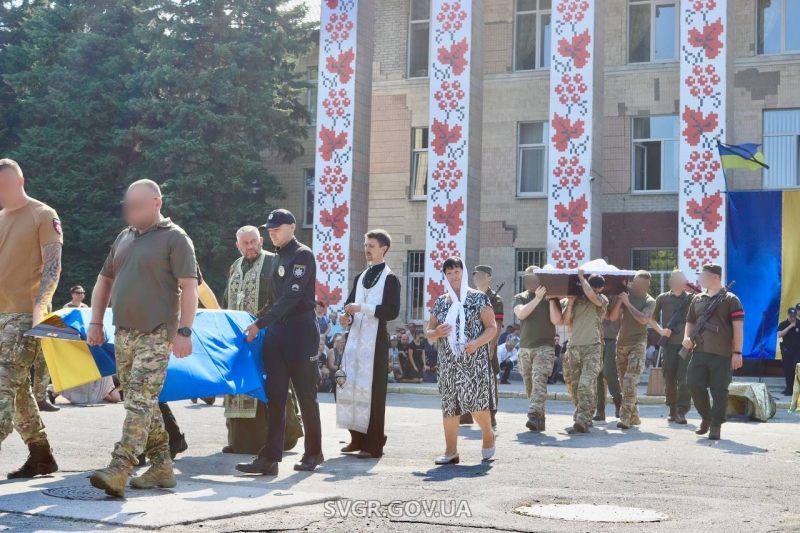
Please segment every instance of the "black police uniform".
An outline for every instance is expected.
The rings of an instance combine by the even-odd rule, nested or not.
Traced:
[[[321,453],[321,430],[319,408],[317,397],[317,356],[320,334],[314,312],[316,267],[312,250],[293,239],[289,243],[277,250],[277,260],[273,260],[270,281],[270,287],[273,305],[256,323],[259,329],[267,328],[262,356],[267,377],[265,386],[268,403],[268,421],[266,443],[257,456],[271,462],[280,462],[283,454],[286,403],[290,378],[294,386],[305,430],[305,456],[314,456]]]
[[[795,365],[800,362],[800,316],[793,327],[781,338],[782,363],[785,376],[786,386],[784,390],[784,394],[789,395],[792,393],[795,376]],[[782,331],[790,326],[790,320],[785,320],[779,324],[778,330]]]

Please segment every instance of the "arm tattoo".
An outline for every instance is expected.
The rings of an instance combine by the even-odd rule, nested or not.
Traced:
[[[59,243],[53,243],[43,246],[41,250],[43,263],[43,269],[40,287],[36,302],[37,306],[45,305],[49,306],[57,287],[60,276],[61,268],[62,245]]]
[[[638,310],[632,306],[628,306],[630,307],[626,307],[626,311],[631,313],[633,317],[641,321],[649,321],[653,313],[650,311],[643,312]]]

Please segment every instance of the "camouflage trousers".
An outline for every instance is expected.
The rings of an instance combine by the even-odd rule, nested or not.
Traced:
[[[566,385],[567,391],[574,405],[577,405],[577,392],[573,384],[572,369],[569,356],[569,344],[568,349],[562,353],[562,372],[565,385]]]
[[[518,367],[524,382],[529,403],[528,414],[543,417],[545,413],[545,404],[547,392],[547,381],[551,374],[554,366],[555,352],[553,346],[541,346],[533,348],[520,348],[518,354]]]
[[[115,444],[111,465],[124,467],[130,472],[134,465],[138,464],[137,458],[143,451],[151,461],[169,452],[169,437],[165,429],[161,412],[157,404],[159,395],[164,385],[172,343],[168,341],[168,332],[166,327],[162,327],[152,333],[148,333],[132,329],[118,327],[115,338],[115,354],[118,378],[124,391],[124,400],[125,416],[121,440]]]
[[[34,365],[34,373],[32,385],[33,395],[37,402],[42,402],[47,401],[47,388],[50,382],[50,374],[40,345]]]
[[[32,314],[0,314],[0,444],[4,441],[14,429],[18,431],[26,444],[48,444],[44,425],[31,389],[30,376],[30,369],[34,362],[39,348],[39,341],[32,337],[25,337],[23,333],[32,328]]]
[[[598,344],[578,346],[568,345],[568,358],[572,383],[572,389],[574,393],[573,400],[577,407],[575,420],[586,428],[590,426],[596,407],[597,381],[602,365],[602,344]]]
[[[628,346],[617,345],[616,357],[617,372],[621,382],[622,398],[619,420],[623,423],[630,426],[638,424],[639,419],[638,406],[638,383],[644,369],[645,363],[646,342]]]

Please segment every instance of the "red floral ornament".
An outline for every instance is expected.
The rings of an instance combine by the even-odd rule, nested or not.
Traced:
[[[446,225],[449,235],[454,236],[458,235],[464,223],[462,216],[464,209],[463,199],[459,198],[454,202],[450,202],[444,207],[437,205],[433,207],[433,219],[440,224]]]
[[[457,142],[461,139],[462,125],[456,125],[450,128],[447,123],[441,122],[437,119],[434,119],[434,122],[430,129],[434,135],[434,139],[430,144],[435,153],[439,156],[444,156],[447,146]]]
[[[695,199],[690,199],[687,204],[687,215],[692,219],[702,221],[706,232],[713,232],[718,228],[722,220],[722,216],[719,212],[723,202],[722,201],[721,192],[719,191],[710,196],[704,196],[699,204]]]
[[[588,203],[584,194],[581,197],[570,201],[567,207],[562,203],[555,205],[555,215],[556,219],[563,223],[570,225],[571,233],[578,234],[582,233],[588,223],[584,213],[588,208]]]
[[[435,302],[439,297],[445,293],[445,289],[443,283],[437,282],[430,279],[427,286],[427,291],[429,295],[429,299],[427,305],[430,309],[433,306]]]
[[[338,238],[342,238],[349,226],[347,219],[349,212],[347,201],[342,204],[334,207],[329,211],[325,209],[321,211],[319,220],[321,225],[332,229],[334,237]]]
[[[702,32],[695,28],[689,29],[689,33],[688,44],[694,47],[703,49],[707,58],[714,59],[718,57],[723,46],[723,44],[720,38],[724,30],[724,28],[720,18],[717,21],[712,23],[707,24],[703,27]]]
[[[342,301],[342,290],[339,286],[331,290],[329,286],[323,283],[317,278],[315,286],[315,300],[323,302],[326,308],[332,305],[334,306],[338,304]]]
[[[453,44],[449,49],[443,46],[438,48],[438,61],[443,65],[452,67],[453,74],[457,76],[462,74],[468,63],[466,55],[469,49],[466,37],[459,42]]]
[[[334,151],[344,148],[347,144],[347,133],[343,131],[337,134],[332,128],[321,126],[320,130],[319,137],[322,142],[318,150],[325,161],[330,161]]]
[[[558,53],[565,58],[571,58],[574,62],[575,67],[580,69],[585,67],[588,61],[590,54],[587,48],[591,41],[589,30],[587,29],[582,33],[574,35],[570,41],[565,38],[560,39],[558,43]]]
[[[568,117],[562,117],[556,112],[554,115],[551,126],[554,132],[552,139],[557,150],[562,152],[567,149],[570,141],[581,137],[584,133],[584,120],[576,120],[573,124]]]
[[[353,48],[351,48],[335,57],[331,56],[326,59],[326,68],[330,73],[339,75],[340,83],[348,83],[354,72],[352,65],[354,58]]]
[[[701,110],[695,110],[691,109],[686,105],[682,118],[686,126],[682,133],[686,139],[687,143],[692,146],[698,146],[702,134],[711,133],[718,127],[718,113],[710,112],[705,116]]]
[[[339,4],[339,0],[326,0],[326,4],[330,10],[331,8],[332,10],[337,8]]]

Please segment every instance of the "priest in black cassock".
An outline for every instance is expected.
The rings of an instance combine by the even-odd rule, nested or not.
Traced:
[[[384,230],[376,229],[365,234],[364,250],[369,267],[355,278],[353,287],[346,302],[345,311],[340,318],[341,325],[351,325],[340,368],[346,373],[346,381],[339,389],[336,397],[337,409],[337,426],[351,431],[351,442],[340,451],[347,453],[359,452],[357,458],[377,458],[382,456],[386,438],[384,430],[388,372],[388,355],[389,341],[387,322],[398,318],[400,306],[400,282],[385,263],[384,256],[391,246],[391,236]]]

